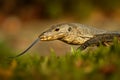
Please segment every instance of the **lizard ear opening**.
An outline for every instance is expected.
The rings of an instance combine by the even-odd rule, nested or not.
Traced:
[[[71,31],[72,28],[70,27],[69,26],[68,31]]]
[[[61,29],[57,28],[56,27],[55,31],[59,31]]]

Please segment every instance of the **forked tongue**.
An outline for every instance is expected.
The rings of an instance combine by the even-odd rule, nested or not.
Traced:
[[[32,47],[41,40],[39,38],[35,40],[29,47],[19,54],[15,56],[11,57],[8,58],[15,58],[20,56],[24,54]]]

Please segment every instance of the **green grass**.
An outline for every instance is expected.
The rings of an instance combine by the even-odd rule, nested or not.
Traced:
[[[14,59],[8,59],[4,57],[7,56],[13,55],[13,51],[6,46],[7,45],[3,43],[5,42],[1,42],[0,45],[1,49],[0,50],[0,80],[120,80],[120,44],[116,41],[112,46],[108,47],[101,46],[97,49],[93,51],[84,52],[73,50],[75,49],[71,48],[71,52],[66,54],[67,55],[59,56],[59,57],[55,55],[56,54],[52,51],[50,56],[44,56],[32,55],[34,56],[28,55],[24,55],[18,58]]]

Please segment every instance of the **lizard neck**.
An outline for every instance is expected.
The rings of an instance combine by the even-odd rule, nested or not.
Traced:
[[[99,29],[98,29],[91,27],[80,24],[72,23],[71,23],[67,25],[72,26],[71,29],[72,27],[71,31],[66,34],[66,36],[65,36],[60,40],[63,41],[69,44],[79,44],[77,45],[83,44],[83,43],[91,38],[93,38],[95,35],[100,34],[106,33],[107,31]]]
[[[82,44],[86,41],[93,37],[93,35],[89,34],[81,34],[77,28],[75,27],[73,27],[72,31],[69,32],[61,39],[60,40],[66,43],[71,44],[78,45]]]
[[[77,38],[71,37],[67,37],[63,38],[60,40],[68,44],[79,45],[83,44],[85,42],[91,38],[86,37],[88,38],[84,37],[85,38],[81,37],[75,37]]]

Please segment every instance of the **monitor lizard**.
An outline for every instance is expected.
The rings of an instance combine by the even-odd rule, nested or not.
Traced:
[[[77,49],[83,50],[87,48],[89,46],[93,45],[98,46],[102,43],[104,45],[108,45],[108,42],[112,42],[115,36],[116,37],[119,39],[120,37],[120,32],[114,32],[113,30],[113,32],[105,30],[99,29],[89,26],[84,25],[77,23],[63,23],[61,24],[53,25],[51,28],[45,31],[41,34],[38,37],[26,50],[19,54],[13,57],[17,57],[22,55],[26,52],[34,45],[38,42],[40,41],[44,41],[59,40],[69,44],[79,45],[81,46]]]

